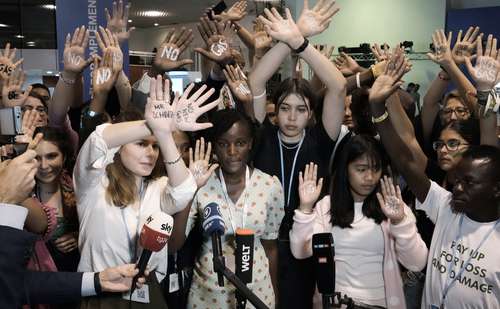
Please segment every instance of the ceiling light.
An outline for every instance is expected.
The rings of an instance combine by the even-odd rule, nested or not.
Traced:
[[[17,35],[14,37],[21,39],[25,38],[24,37],[23,35]]]
[[[51,71],[45,71],[47,72],[45,73],[50,75],[54,73]]]
[[[147,17],[166,17],[168,14],[168,12],[164,11],[150,10],[146,10],[148,11],[139,11],[135,14],[138,16]]]
[[[45,9],[54,10],[56,9],[56,5],[50,4],[44,4],[46,5],[41,5],[41,7]]]
[[[30,41],[26,42],[26,44],[27,46],[32,47],[36,45],[37,44],[33,41]]]
[[[9,25],[1,23],[0,24],[0,28],[5,28],[9,27]]]
[[[156,27],[160,25],[158,23],[154,23],[155,28]]]
[[[132,19],[128,19],[128,23],[132,23]]]

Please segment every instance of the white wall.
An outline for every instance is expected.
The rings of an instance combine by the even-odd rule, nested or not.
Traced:
[[[329,27],[325,32],[315,37],[310,41],[317,43],[333,45],[337,47],[341,46],[354,47],[362,43],[380,43],[387,42],[391,47],[402,41],[414,41],[413,49],[417,52],[424,52],[428,51],[432,33],[435,29],[444,28],[446,11],[446,0],[336,0],[340,10],[334,18]],[[421,84],[420,93],[424,94],[435,75],[440,70],[438,66],[427,60],[412,61],[414,69],[403,78],[408,82],[413,81]],[[288,0],[290,7],[296,7],[295,16],[299,16],[303,6],[303,0]],[[311,0],[310,6],[314,5],[317,1]]]

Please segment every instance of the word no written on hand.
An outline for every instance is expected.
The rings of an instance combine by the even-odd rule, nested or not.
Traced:
[[[172,61],[176,61],[177,60],[180,53],[180,50],[171,46],[165,46],[162,51],[161,55],[160,56],[161,58],[165,58]]]
[[[100,85],[106,83],[111,77],[111,73],[112,75],[111,69],[107,68],[103,68],[105,69],[98,69],[96,73],[97,73],[97,76],[96,81],[97,85]]]
[[[217,56],[221,56],[224,52],[226,52],[228,48],[228,44],[225,40],[221,38],[218,42],[211,45],[210,48],[211,52]]]
[[[74,53],[70,53],[69,52],[68,57],[70,64],[77,66],[81,63],[82,59],[82,57],[78,55],[72,54]]]

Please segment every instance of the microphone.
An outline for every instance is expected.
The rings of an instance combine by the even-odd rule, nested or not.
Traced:
[[[235,256],[236,268],[235,272],[237,277],[245,284],[252,283],[253,262],[254,254],[254,234],[253,230],[249,229],[237,229],[236,234],[236,247]],[[245,308],[247,300],[237,290],[236,292],[237,308]]]
[[[173,228],[173,218],[169,215],[160,211],[149,216],[142,228],[140,235],[140,244],[143,249],[139,260],[136,267],[139,269],[139,273],[133,278],[131,294],[134,292],[138,278],[144,276],[144,273],[150,258],[153,252],[157,252],[163,249],[171,235]]]
[[[222,248],[221,237],[225,232],[225,226],[224,221],[220,213],[219,206],[218,204],[212,202],[205,206],[203,210],[204,218],[203,222],[202,227],[206,236],[211,236],[212,240],[213,261],[214,265],[214,272],[217,272],[218,280],[218,284],[220,287],[224,286],[223,274],[221,270],[218,270],[217,263],[217,259],[225,266],[225,260],[222,254]]]
[[[313,234],[312,243],[314,261],[317,286],[318,290],[323,296],[323,304],[324,308],[331,308],[333,305],[333,299],[335,292],[335,275],[334,248],[333,237],[331,233],[317,233]]]

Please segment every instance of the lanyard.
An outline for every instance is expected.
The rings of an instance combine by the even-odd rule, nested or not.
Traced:
[[[220,170],[219,175],[221,185],[224,195],[224,197],[228,206],[230,218],[230,222],[234,233],[236,233],[236,224],[232,211],[233,206],[235,206],[228,194],[227,187],[223,175],[222,170]],[[242,228],[244,228],[246,224],[247,202],[248,193],[246,189],[249,184],[250,178],[250,171],[248,166],[246,166],[245,181],[245,186],[241,194],[245,194],[244,197],[244,202],[242,218]]]
[[[141,180],[140,194],[139,209],[138,213],[136,217],[137,224],[136,228],[136,232],[134,236],[135,240],[135,243],[132,236],[128,228],[124,212],[125,208],[121,208],[121,213],[122,219],[127,236],[128,241],[129,245],[129,251],[131,258],[131,263],[135,263],[137,259],[137,244],[139,232],[139,223],[141,215],[142,202],[144,191],[144,182],[145,181]]]
[[[465,269],[467,264],[469,263],[472,258],[472,254],[469,255],[469,257],[459,270],[453,279],[449,282],[449,274],[451,274],[451,268],[452,264],[455,259],[455,248],[458,247],[458,241],[461,237],[461,230],[464,217],[464,213],[460,217],[459,221],[458,234],[455,240],[455,246],[452,252],[452,259],[448,266],[448,275],[446,278],[445,283],[443,289],[443,294],[440,308],[443,308],[446,297],[450,289],[459,277],[461,276]],[[475,250],[472,250],[477,252],[495,229],[500,222],[498,219],[493,226],[484,236]]]
[[[289,206],[292,186],[295,167],[298,156],[300,150],[305,137],[306,131],[305,133],[305,129],[301,138],[297,146],[294,146],[298,149],[295,152],[294,158],[290,175],[289,182],[288,191],[285,191],[285,195],[287,198],[287,202],[285,206]],[[281,180],[283,184],[283,185],[284,190],[286,186],[285,179],[285,172],[284,165],[283,152],[282,147],[283,147],[287,148],[288,147],[282,142],[278,129],[277,135],[279,142],[280,157],[281,173]],[[288,148],[289,149],[294,149],[292,148]]]

